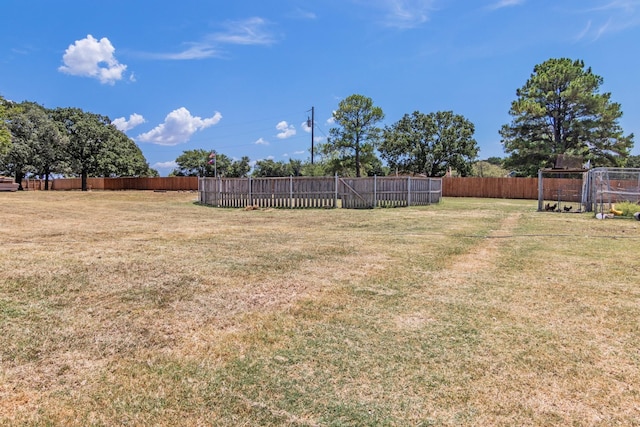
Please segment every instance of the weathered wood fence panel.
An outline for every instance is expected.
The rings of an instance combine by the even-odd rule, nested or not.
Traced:
[[[252,206],[263,208],[313,208],[336,207],[335,178],[317,177],[246,178],[219,178],[200,178],[199,183],[199,199],[201,203],[213,206],[241,208]]]
[[[340,178],[338,188],[339,196],[341,200],[342,207],[348,209],[362,209],[373,208],[376,204],[374,188],[374,178]]]
[[[213,184],[215,189],[217,183],[218,191],[218,196],[214,194],[212,195],[214,202],[213,206],[236,208],[241,208],[249,205],[251,196],[250,187],[247,179],[234,178],[226,179],[209,179]]]
[[[425,205],[439,202],[442,195],[442,179],[438,178],[396,177],[388,177],[346,178],[339,178],[339,193],[343,208],[352,208],[395,207]]]
[[[409,181],[410,187],[410,204],[415,205],[427,205],[440,202],[442,195],[443,186],[442,183],[442,179],[436,179],[430,178],[428,179],[412,179]]]
[[[337,195],[335,189],[335,178],[331,177],[290,177],[290,191],[292,203],[291,208],[333,208],[337,207]]]
[[[423,205],[439,202],[442,196],[442,184],[440,178],[386,177],[349,178],[327,177],[251,178],[201,178],[198,185],[200,202],[207,205],[222,207],[239,207],[256,206],[262,208],[336,208],[340,199],[341,207],[354,209],[363,208]]]

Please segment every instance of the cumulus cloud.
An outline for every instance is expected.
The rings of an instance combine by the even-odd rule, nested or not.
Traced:
[[[157,162],[152,165],[152,168],[165,170],[166,169],[174,169],[178,167],[178,164],[174,161],[169,161],[165,162]]]
[[[130,115],[128,120],[124,117],[117,118],[112,121],[112,123],[115,127],[123,132],[130,130],[141,124],[145,123],[146,121],[142,115],[135,113]]]
[[[127,68],[126,64],[121,64],[114,56],[115,49],[109,40],[105,37],[99,40],[95,39],[92,35],[87,35],[85,39],[78,40],[67,48],[63,56],[63,65],[57,69],[64,73],[77,76],[95,78],[104,84],[113,84],[117,81],[123,79],[123,74]]]
[[[336,111],[335,110],[332,112],[332,116],[326,120],[326,124],[329,125],[333,125],[335,122],[335,116]]]
[[[260,145],[269,145],[269,142],[263,139],[264,138],[259,138],[256,142],[255,140],[255,144]]]
[[[293,125],[289,125],[286,121],[281,121],[276,125],[276,129],[280,131],[276,136],[280,139],[284,139],[289,138],[295,135],[296,135],[296,131]]]
[[[194,133],[214,125],[218,123],[223,117],[219,112],[215,112],[214,116],[204,119],[193,115],[186,108],[182,107],[169,113],[166,117],[164,123],[160,124],[150,131],[137,136],[137,140],[144,142],[149,142],[160,145],[171,146],[187,142]]]

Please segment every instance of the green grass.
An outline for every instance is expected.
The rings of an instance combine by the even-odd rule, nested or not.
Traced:
[[[639,223],[632,221],[598,221],[588,214],[538,213],[536,201],[449,199],[430,207],[357,211],[341,210],[258,210],[214,209],[196,205],[194,193],[107,192],[29,193],[0,194],[0,232],[4,243],[0,258],[0,424],[23,425],[409,426],[489,425],[640,425],[640,326]]]
[[[622,216],[631,217],[633,217],[635,213],[640,212],[640,205],[637,203],[629,202],[625,202],[615,203],[615,209],[621,211],[622,211]]]

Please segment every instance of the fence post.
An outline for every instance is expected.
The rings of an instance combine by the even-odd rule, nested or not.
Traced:
[[[544,194],[543,193],[543,174],[541,168],[538,172],[538,211],[542,211],[543,207]]]
[[[374,175],[374,200],[373,198],[374,204],[374,208],[378,206],[377,189],[377,175]]]
[[[291,174],[289,178],[290,188],[290,192],[289,199],[287,203],[287,207],[290,208],[292,208],[293,200],[293,177]]]
[[[249,202],[249,206],[253,206],[252,191],[252,180],[250,175],[248,178]]]
[[[431,177],[428,178],[428,195],[427,204],[430,205],[432,204],[432,183],[433,181]]]
[[[407,178],[407,206],[411,206],[411,178],[409,175]]]
[[[338,192],[338,175],[336,172],[334,179],[334,208],[337,208]]]

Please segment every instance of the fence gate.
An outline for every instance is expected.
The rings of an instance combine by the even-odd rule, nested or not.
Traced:
[[[342,203],[342,208],[353,209],[363,209],[374,208],[376,205],[375,177],[373,178],[339,178],[338,183],[338,193]]]

